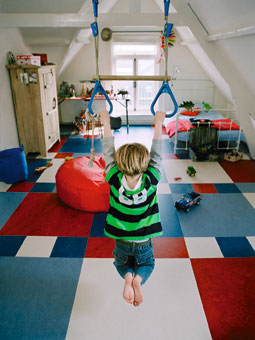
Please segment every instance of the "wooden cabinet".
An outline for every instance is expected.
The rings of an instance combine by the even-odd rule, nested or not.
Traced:
[[[53,145],[55,143],[60,140],[59,119],[58,114],[57,95],[56,82],[55,65],[49,65],[40,67],[33,65],[6,65],[10,72],[10,76],[14,103],[16,115],[17,125],[20,143],[25,145],[25,153],[33,152],[32,153],[38,152],[44,157],[46,157],[48,151]]]

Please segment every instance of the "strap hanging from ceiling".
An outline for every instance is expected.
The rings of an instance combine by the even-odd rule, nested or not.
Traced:
[[[88,108],[92,125],[91,151],[89,163],[88,161],[88,167],[93,167],[93,162],[95,158],[94,137],[95,121],[96,113],[93,112],[92,106],[95,95],[99,93],[103,94],[110,107],[109,112],[109,114],[111,114],[113,109],[113,106],[110,100],[101,83],[99,75],[99,33],[97,20],[98,16],[98,0],[92,0],[93,6],[94,15],[94,19],[95,21],[91,24],[92,32],[94,37],[95,45],[96,69],[96,81],[90,100],[88,104]]]
[[[174,105],[174,111],[171,113],[166,115],[166,117],[171,117],[175,115],[178,109],[178,105],[168,83],[168,41],[167,41],[171,33],[174,24],[168,23],[168,16],[170,5],[170,0],[164,0],[164,17],[165,15],[164,35],[165,53],[165,73],[163,82],[161,87],[156,95],[156,96],[151,105],[151,111],[154,116],[155,112],[154,107],[160,96],[164,93],[169,94],[170,97]]]

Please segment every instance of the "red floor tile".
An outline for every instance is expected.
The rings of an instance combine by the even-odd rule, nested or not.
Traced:
[[[92,135],[84,135],[83,138],[86,139],[91,139],[92,137]],[[99,135],[94,135],[94,138],[98,138]]]
[[[255,340],[255,283],[255,258],[230,258],[228,259],[192,259],[191,261],[203,305],[213,340]]]
[[[22,183],[18,183],[12,184],[12,186],[6,191],[11,192],[29,192],[32,188],[34,185],[34,183],[26,182],[20,182]]]
[[[67,141],[67,138],[61,138],[61,141],[54,144],[50,150],[48,151],[51,152],[58,152],[66,141]]]
[[[53,158],[59,158],[72,157],[73,155],[73,153],[57,153],[57,155]]]
[[[115,243],[114,239],[108,238],[97,237],[93,238],[89,237],[87,245],[85,255],[86,258],[112,258],[114,257],[112,253],[114,249],[115,245]]]
[[[154,254],[155,258],[188,258],[189,256],[187,251],[185,242],[183,238],[157,238],[153,239],[154,250]]]
[[[30,235],[45,236],[79,236],[88,237],[90,232],[93,218],[93,214],[80,211],[71,208],[62,203],[58,198],[57,193],[29,193],[22,202],[0,231],[0,235],[22,235],[26,236]]]
[[[193,190],[198,193],[218,193],[218,192],[213,184],[192,184]]]
[[[230,176],[234,183],[251,183],[255,182],[255,161],[246,160],[243,160],[235,162],[224,161],[220,162],[220,164],[229,176]]]

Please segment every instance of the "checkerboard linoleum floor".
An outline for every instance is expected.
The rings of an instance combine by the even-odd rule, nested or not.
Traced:
[[[164,135],[162,179],[158,187],[158,196],[161,218],[164,231],[163,236],[154,240],[156,267],[151,277],[144,287],[144,302],[138,309],[122,301],[123,281],[118,275],[113,265],[113,240],[106,237],[103,232],[106,213],[93,213],[77,211],[66,206],[58,200],[55,185],[55,174],[66,156],[76,157],[89,155],[91,140],[82,136],[67,136],[52,148],[47,159],[28,159],[29,177],[28,181],[12,185],[0,184],[0,339],[7,340],[84,340],[120,339],[173,340],[207,340],[211,339],[228,340],[255,339],[255,163],[247,158],[235,163],[225,162],[201,162],[193,163],[185,153],[173,154],[173,149]],[[124,127],[114,133],[116,147],[128,141],[139,141],[150,147],[154,129],[150,127],[131,127],[128,136]],[[174,202],[190,189],[204,194],[201,204],[193,208],[187,213],[174,209]],[[35,174],[36,167],[45,165],[50,159],[54,165],[39,175]],[[188,165],[194,166],[197,172],[195,177],[189,177],[185,171]],[[99,136],[95,143],[96,153],[102,154],[101,142]],[[174,177],[182,177],[180,181],[175,181]]]

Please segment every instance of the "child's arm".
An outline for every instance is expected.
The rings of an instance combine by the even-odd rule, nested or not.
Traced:
[[[106,164],[105,168],[105,172],[108,173],[111,168],[115,165],[114,160],[115,149],[114,148],[114,137],[113,139],[110,123],[110,117],[108,112],[107,111],[103,111],[99,114],[101,122],[104,126],[104,137],[102,140],[103,153]]]
[[[112,137],[112,133],[110,123],[110,118],[109,113],[105,110],[106,111],[101,111],[99,114],[101,123],[103,124],[104,128],[104,138]]]
[[[161,112],[157,111],[155,115],[154,121],[155,123],[154,133],[154,137],[152,143],[152,145],[150,155],[151,159],[149,165],[152,166],[157,169],[160,174],[160,169],[162,161],[162,127],[165,117],[165,112]]]

